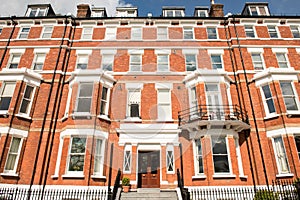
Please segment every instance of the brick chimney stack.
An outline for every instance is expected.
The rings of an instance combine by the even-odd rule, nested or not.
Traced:
[[[214,0],[211,0],[211,5],[209,15],[211,17],[224,17],[224,13],[223,9],[224,5],[222,4],[216,4],[215,5]]]
[[[89,17],[91,16],[91,12],[90,7],[88,4],[81,4],[77,5],[77,17],[80,18],[84,18]]]

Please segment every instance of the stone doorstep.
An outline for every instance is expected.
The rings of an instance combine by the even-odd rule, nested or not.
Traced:
[[[137,191],[137,193],[160,193],[160,188],[138,188]]]

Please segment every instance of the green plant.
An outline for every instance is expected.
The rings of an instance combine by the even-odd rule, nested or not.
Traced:
[[[277,194],[272,191],[264,190],[260,190],[258,191],[257,191],[255,195],[254,200],[279,200],[278,194]]]
[[[122,185],[125,186],[129,186],[130,184],[130,179],[128,177],[124,177],[122,180]]]

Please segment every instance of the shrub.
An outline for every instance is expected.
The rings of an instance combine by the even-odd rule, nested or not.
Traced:
[[[124,177],[122,180],[122,185],[125,186],[129,186],[130,184],[130,179],[128,177]]]
[[[254,200],[279,200],[278,194],[277,194],[272,191],[264,190],[260,190],[258,191],[257,191],[255,195]]]

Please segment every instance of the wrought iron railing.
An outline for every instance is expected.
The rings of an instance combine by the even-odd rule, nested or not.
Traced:
[[[237,105],[197,105],[199,106],[192,107],[188,109],[183,110],[178,113],[179,125],[181,126],[187,123],[194,122],[192,121],[199,120],[239,120],[249,124],[247,113]]]
[[[190,200],[190,196],[189,192],[187,188],[184,188],[183,180],[181,175],[179,169],[177,169],[177,176],[178,186],[180,190],[181,195],[183,200]]]

